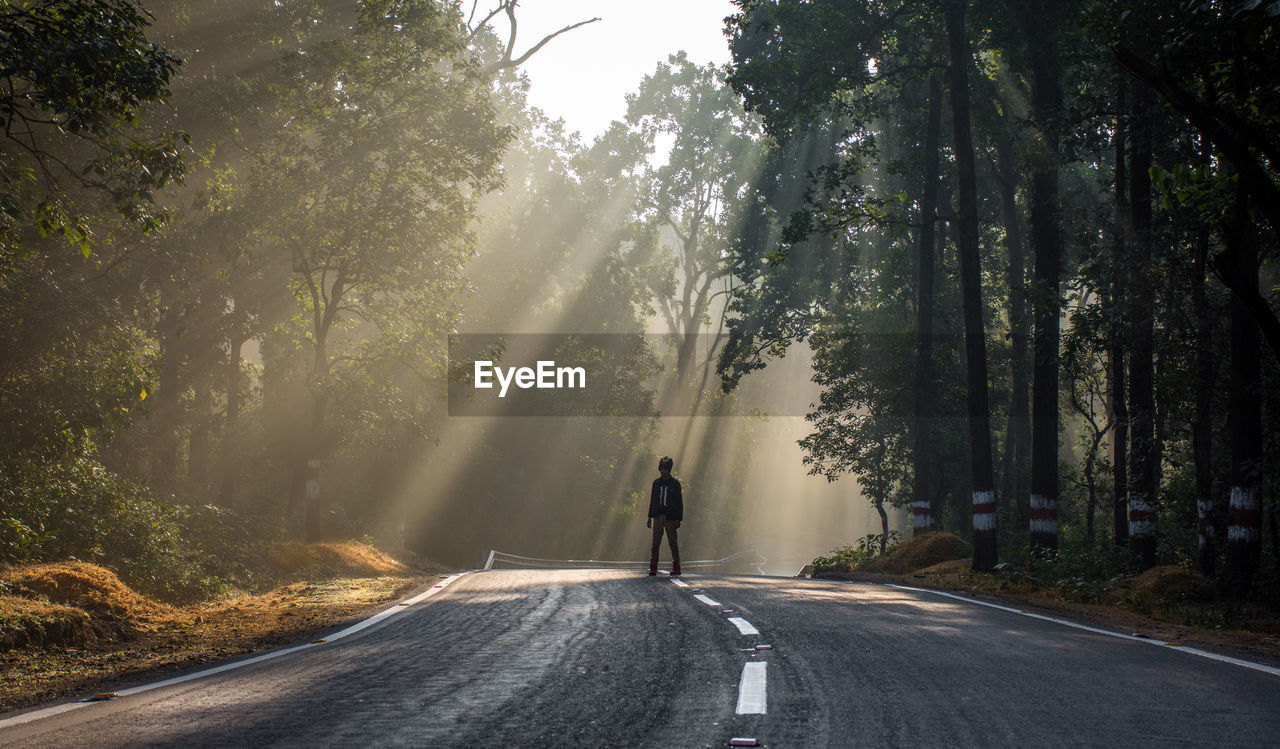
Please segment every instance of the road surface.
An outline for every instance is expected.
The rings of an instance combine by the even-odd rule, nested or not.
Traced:
[[[107,701],[67,705],[0,719],[0,745],[30,747],[117,746],[724,747],[737,737],[773,747],[1096,746],[1280,746],[1280,670],[1212,660],[1174,647],[1117,637],[924,591],[845,582],[744,576],[688,575],[684,587],[667,578],[613,570],[495,570],[462,575],[430,596],[350,635],[202,678],[138,691]]]

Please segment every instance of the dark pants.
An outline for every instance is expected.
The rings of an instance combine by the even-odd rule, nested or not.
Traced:
[[[680,558],[678,545],[676,521],[667,519],[664,514],[653,518],[652,528],[653,532],[653,537],[651,553],[651,566],[656,566],[658,562],[660,545],[664,531],[666,532],[674,566],[679,568]]]

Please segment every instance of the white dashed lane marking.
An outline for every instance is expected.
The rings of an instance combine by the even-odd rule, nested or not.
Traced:
[[[739,686],[739,695],[736,710],[737,714],[765,714],[767,710],[767,663],[760,661],[752,661],[744,664]]]
[[[712,606],[720,606],[721,604],[714,600],[703,594],[698,594],[693,597],[707,605]]]
[[[730,617],[728,620],[736,626],[742,635],[759,635],[760,633],[758,629],[742,617]]]

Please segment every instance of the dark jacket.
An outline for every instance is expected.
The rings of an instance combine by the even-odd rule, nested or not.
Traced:
[[[665,481],[659,476],[653,483],[648,514],[649,518],[665,515],[668,520],[683,521],[683,509],[682,492],[680,482],[672,476]],[[663,488],[666,488],[665,501],[665,509],[663,505]]]

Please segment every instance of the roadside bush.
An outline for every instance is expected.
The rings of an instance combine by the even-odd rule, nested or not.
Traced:
[[[998,564],[995,569],[997,575],[1010,579],[1026,581],[1040,587],[1055,589],[1064,596],[1081,601],[1097,601],[1106,594],[1119,588],[1132,571],[1132,558],[1127,549],[1116,547],[1107,534],[1098,534],[1091,542],[1081,528],[1067,525],[1060,530],[1058,553],[1035,553],[1025,548],[1019,559]]]
[[[825,556],[815,558],[812,562],[814,567],[830,567],[845,571],[853,570],[880,554],[880,550],[883,540],[887,554],[901,542],[902,537],[899,531],[891,529],[887,538],[882,534],[871,533],[857,540],[855,544],[842,546]]]
[[[72,559],[92,562],[112,569],[137,590],[168,599],[188,599],[216,593],[218,585],[185,556],[180,510],[151,494],[147,489],[114,473],[91,458],[81,455],[48,462],[11,458],[0,466],[0,563],[17,564]]]

